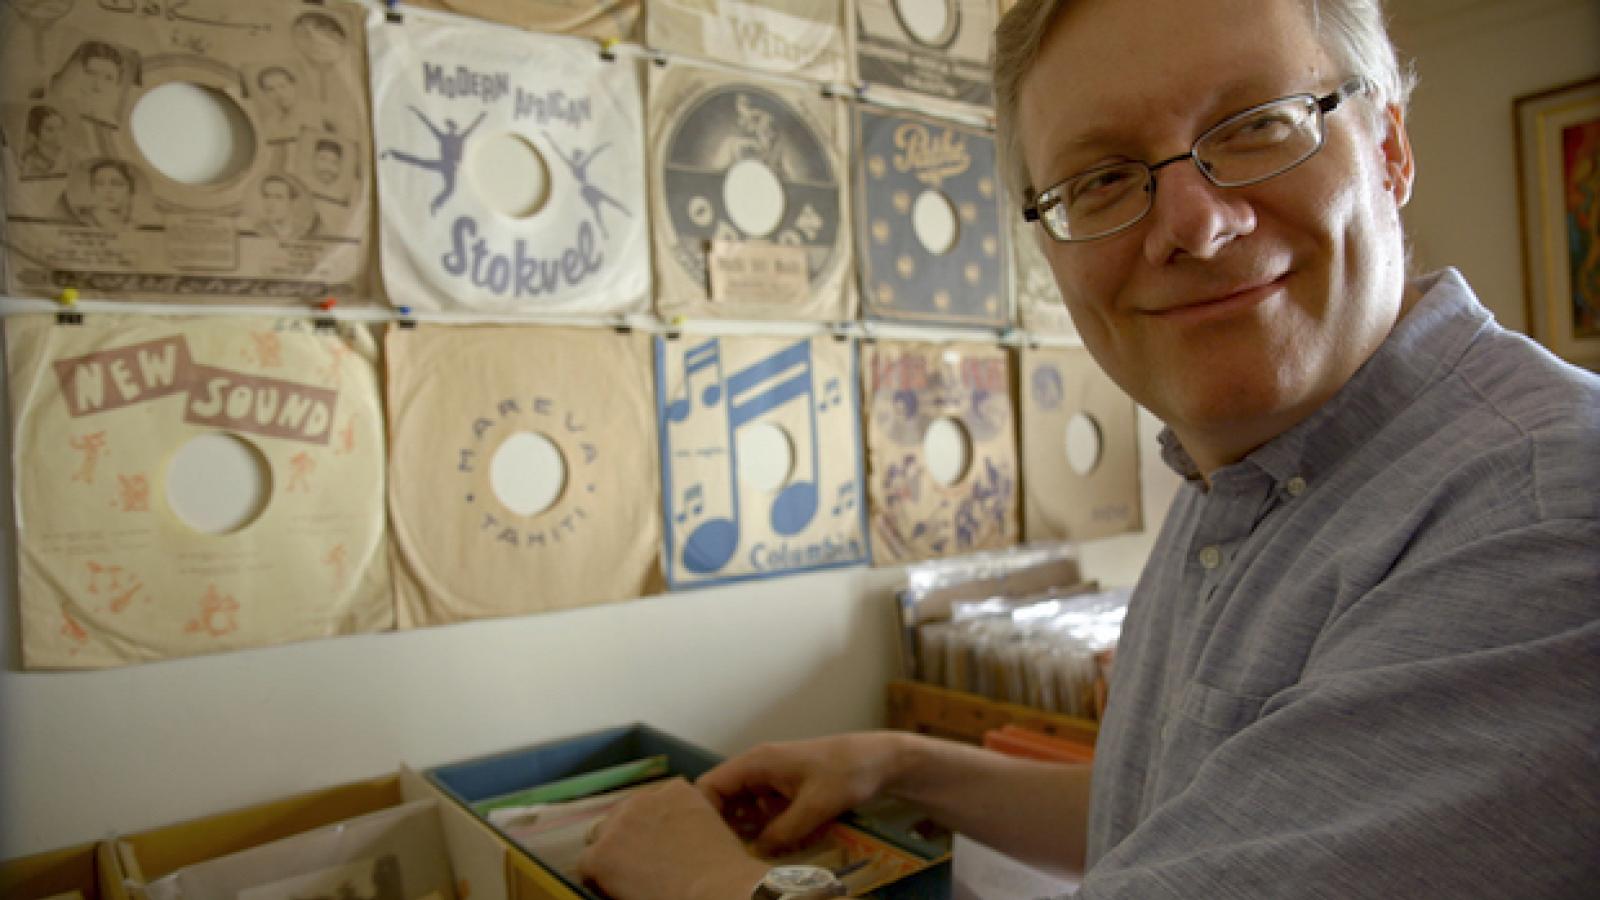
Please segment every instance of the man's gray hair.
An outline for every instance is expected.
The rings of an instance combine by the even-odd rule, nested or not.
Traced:
[[[1302,0],[1327,53],[1345,69],[1338,76],[1360,75],[1372,84],[1371,105],[1374,123],[1381,120],[1382,110],[1391,103],[1405,109],[1416,80],[1410,66],[1402,67],[1387,31],[1381,0]],[[1021,153],[1017,125],[1020,85],[1036,61],[1041,44],[1053,22],[1071,0],[1018,0],[996,27],[993,72],[996,100],[997,133],[1003,180],[1022,204],[1032,200],[1026,193],[1046,186],[1032,184]]]

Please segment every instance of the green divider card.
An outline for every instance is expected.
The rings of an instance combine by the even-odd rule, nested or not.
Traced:
[[[669,771],[666,754],[661,754],[572,776],[510,793],[480,800],[470,805],[479,816],[486,817],[493,809],[568,801],[665,776]]]

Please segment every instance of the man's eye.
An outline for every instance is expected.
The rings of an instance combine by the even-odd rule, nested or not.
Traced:
[[[1115,194],[1126,187],[1133,177],[1128,169],[1114,169],[1087,174],[1073,181],[1068,192],[1067,201],[1073,203],[1083,200]]]
[[[1288,140],[1299,127],[1302,116],[1292,112],[1285,111],[1266,114],[1243,121],[1216,135],[1213,145],[1219,149],[1232,150],[1268,146]]]

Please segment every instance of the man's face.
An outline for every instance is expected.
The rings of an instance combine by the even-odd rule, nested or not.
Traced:
[[[41,120],[36,139],[37,151],[53,160],[62,150],[63,134],[65,127],[65,121],[59,115],[47,115]]]
[[[319,181],[325,185],[331,185],[338,179],[340,170],[340,158],[337,153],[329,149],[321,149],[315,152],[313,159],[313,170]]]
[[[261,188],[264,215],[269,219],[276,222],[285,220],[288,215],[290,203],[290,191],[286,185],[278,181],[267,181]]]
[[[296,99],[296,91],[294,82],[285,74],[281,72],[271,72],[263,77],[263,86],[266,93],[278,110],[285,113],[291,111]]]
[[[1153,207],[1143,220],[1126,231],[1094,241],[1066,245],[1038,236],[1085,345],[1115,382],[1173,428],[1205,472],[1236,460],[1308,415],[1336,392],[1386,337],[1399,312],[1405,278],[1398,208],[1410,190],[1411,160],[1396,110],[1387,136],[1370,125],[1370,100],[1354,96],[1327,119],[1325,146],[1302,165],[1265,182],[1241,188],[1216,189],[1186,160],[1159,170]],[[1292,93],[1327,94],[1353,73],[1339,69],[1318,44],[1300,0],[1228,0],[1200,5],[1183,0],[1076,0],[1059,16],[1021,90],[1017,118],[1022,151],[1036,190],[1102,163],[1128,158],[1153,162],[1184,153],[1206,128],[1236,111]]]
[[[90,186],[96,207],[100,210],[120,216],[127,211],[131,193],[131,185],[121,172],[110,166],[104,166],[91,174]]]
[[[103,57],[90,57],[83,60],[84,77],[83,82],[83,91],[90,97],[108,96],[114,93],[118,85],[120,73],[117,65],[113,60]]]

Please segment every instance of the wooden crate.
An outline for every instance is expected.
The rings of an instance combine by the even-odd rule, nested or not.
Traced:
[[[1062,715],[1025,706],[992,700],[981,696],[914,681],[899,679],[890,682],[888,689],[889,727],[981,744],[984,732],[1013,723],[1046,734],[1092,745],[1096,739],[1099,725],[1095,721]]]

